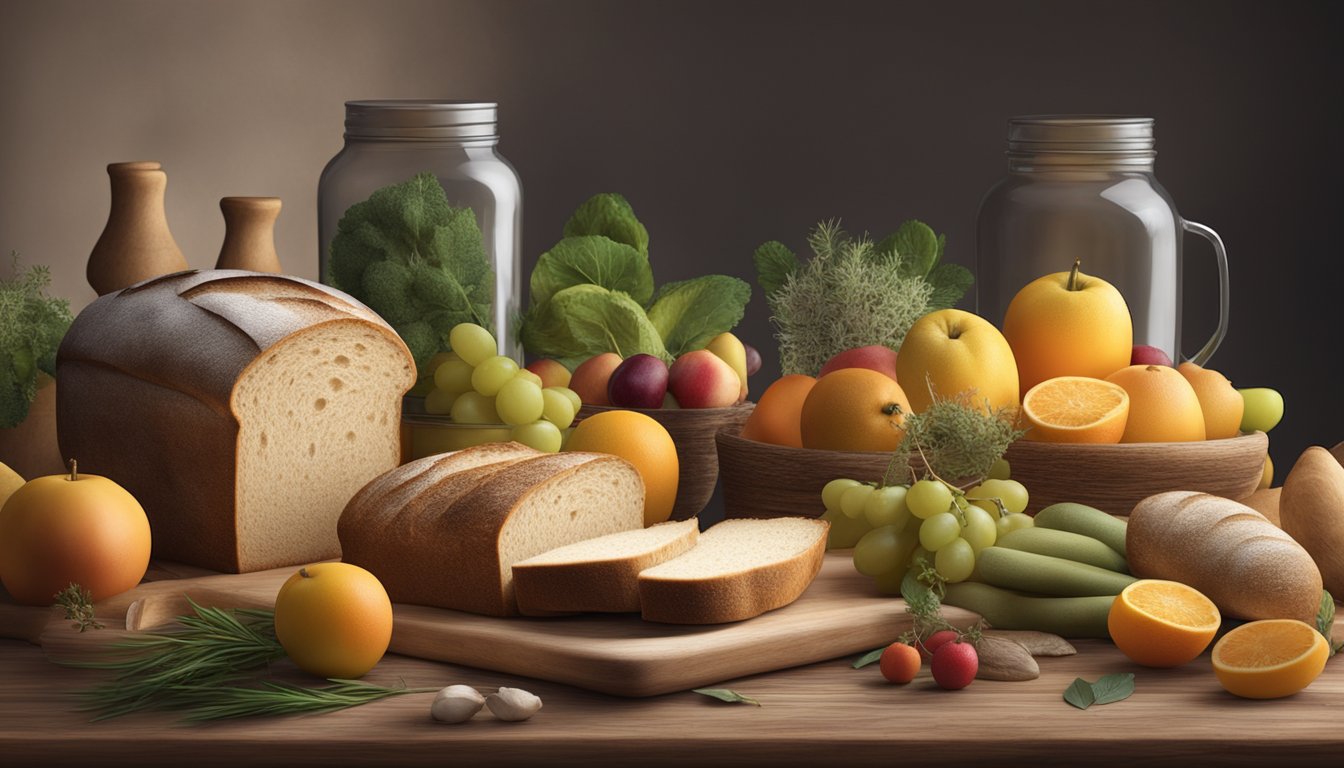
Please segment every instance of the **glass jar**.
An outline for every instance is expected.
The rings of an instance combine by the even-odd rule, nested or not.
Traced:
[[[319,274],[322,283],[331,283],[329,269],[330,247],[340,219],[350,206],[365,200],[377,189],[405,181],[422,172],[433,172],[443,187],[451,206],[472,208],[481,231],[484,247],[494,271],[492,323],[500,353],[522,362],[515,324],[519,314],[520,274],[521,190],[516,171],[498,152],[497,104],[488,102],[460,102],[429,100],[367,100],[346,102],[345,146],[323,169],[318,190]]]
[[[1154,177],[1155,142],[1151,117],[1017,117],[1009,120],[1008,175],[988,192],[979,211],[977,230],[977,312],[1000,326],[1009,302],[1024,285],[1046,274],[1068,271],[1079,258],[1082,271],[1112,283],[1126,300],[1133,320],[1134,344],[1161,348],[1175,363],[1181,360],[1182,235],[1188,231],[1206,237],[1213,246],[1219,273],[1219,321],[1213,336],[1190,359],[1202,365],[1211,357],[1226,333],[1229,305],[1227,259],[1221,239],[1211,228],[1180,218],[1170,197]]]

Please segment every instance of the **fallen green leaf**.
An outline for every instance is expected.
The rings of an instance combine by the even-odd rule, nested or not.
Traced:
[[[1117,673],[1103,676],[1094,683],[1090,683],[1082,678],[1076,678],[1063,694],[1064,701],[1080,709],[1086,709],[1094,704],[1100,705],[1121,701],[1129,697],[1134,691],[1134,675],[1130,673]]]
[[[852,663],[853,669],[859,669],[879,661],[882,654],[885,649],[881,648],[867,653],[862,656]]]
[[[693,689],[693,692],[730,703],[744,703],[753,705],[758,707],[762,706],[758,700],[743,695],[729,689],[721,688],[703,688],[699,689]]]

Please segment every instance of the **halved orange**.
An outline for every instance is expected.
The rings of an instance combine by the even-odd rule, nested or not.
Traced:
[[[1251,621],[1230,631],[1219,640],[1212,652],[1212,663],[1216,676],[1225,689],[1238,696],[1261,699],[1289,696],[1307,687],[1322,671],[1329,655],[1327,640],[1314,628],[1302,621],[1286,619]]]
[[[1117,647],[1134,662],[1151,667],[1173,667],[1182,665],[1198,657],[1209,646],[1221,623],[1221,615],[1215,604],[1198,590],[1174,581],[1143,579],[1130,584],[1113,601],[1108,617],[1108,630]]]
[[[1044,381],[1029,389],[1022,401],[1023,413],[1030,427],[1026,439],[1048,442],[1077,443],[1118,443],[1123,436],[1129,415],[1130,399],[1125,389],[1117,384],[1094,378],[1074,376],[1061,376]]]

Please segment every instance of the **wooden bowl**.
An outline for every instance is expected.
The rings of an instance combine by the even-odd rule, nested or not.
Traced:
[[[747,402],[732,407],[692,409],[621,409],[600,406],[584,405],[578,413],[579,419],[605,411],[616,410],[630,410],[644,414],[656,420],[668,431],[676,446],[679,465],[678,493],[671,516],[671,520],[684,520],[698,515],[705,507],[712,496],[719,472],[719,458],[715,445],[715,434],[724,428],[739,433],[755,404]]]
[[[1063,444],[1018,440],[1006,452],[1013,478],[1026,485],[1030,496],[1028,512],[1032,514],[1049,505],[1065,501],[1081,502],[1116,515],[1127,515],[1138,502],[1153,494],[1175,490],[1198,491],[1237,500],[1252,494],[1260,482],[1269,441],[1262,431],[1227,439],[1179,443],[1138,443],[1099,445]]]
[[[1187,443],[1156,443],[1105,445],[1071,445],[1018,441],[1007,451],[1013,478],[1026,486],[1030,496],[1028,512],[1032,514],[1055,502],[1072,501],[1090,505],[1116,515],[1128,515],[1134,505],[1147,496],[1169,490],[1194,490],[1239,500],[1250,494],[1260,481],[1267,445],[1267,437],[1259,432],[1230,439]],[[829,480],[845,477],[861,480],[880,479],[891,461],[891,453],[823,451],[773,445],[742,438],[737,429],[716,435],[727,517],[819,516],[824,510],[819,492]]]

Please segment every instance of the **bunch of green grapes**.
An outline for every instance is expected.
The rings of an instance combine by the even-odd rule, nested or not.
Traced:
[[[510,426],[510,438],[540,451],[557,452],[562,445],[562,431],[570,426],[582,404],[577,393],[565,387],[543,387],[539,376],[521,367],[511,358],[497,354],[496,341],[489,331],[474,323],[461,323],[450,330],[449,340],[452,350],[437,367],[434,374],[434,389],[425,396],[426,413],[449,416],[459,424]]]
[[[900,583],[911,563],[921,557],[932,564],[946,582],[960,582],[972,576],[979,551],[994,544],[998,537],[1014,529],[1032,525],[1034,520],[1024,513],[1030,496],[1022,484],[1009,478],[1008,462],[1000,459],[983,482],[965,492],[938,479],[922,479],[910,485],[879,486],[850,479],[835,479],[826,485],[821,493],[826,512],[822,517],[831,522],[830,548],[853,546],[853,562],[858,571],[875,579],[880,592],[899,594]]]

